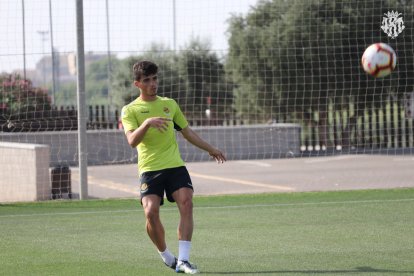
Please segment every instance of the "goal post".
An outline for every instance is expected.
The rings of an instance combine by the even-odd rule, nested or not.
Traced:
[[[79,196],[80,200],[88,198],[87,169],[88,162],[87,157],[88,153],[87,149],[86,132],[87,118],[86,113],[85,80],[85,66],[84,43],[84,31],[83,0],[76,0],[76,50],[77,88],[77,96],[78,118],[78,145],[79,167]]]

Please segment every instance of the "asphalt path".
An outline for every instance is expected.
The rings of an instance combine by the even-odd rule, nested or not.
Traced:
[[[382,189],[408,187],[414,187],[414,155],[337,155],[335,156],[299,158],[251,160],[229,161],[219,165],[215,161],[205,162],[191,162],[186,164],[191,176],[196,195],[250,194],[254,193],[283,192],[324,191],[366,189]],[[127,198],[139,196],[139,186],[137,165],[133,164],[122,165],[88,166],[88,194],[90,198]],[[76,195],[79,189],[79,172],[78,168],[71,167],[72,191]]]

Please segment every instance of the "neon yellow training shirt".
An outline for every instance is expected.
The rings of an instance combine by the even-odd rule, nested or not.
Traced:
[[[176,139],[175,129],[180,130],[188,126],[188,122],[179,107],[175,100],[165,97],[158,97],[155,101],[147,102],[138,98],[122,108],[121,118],[125,133],[137,129],[147,118],[156,117],[164,117],[172,119],[168,124],[168,130],[161,132],[157,128],[150,127],[137,147],[138,155],[138,169],[140,174],[147,171],[153,171],[183,166],[184,162],[181,157]]]

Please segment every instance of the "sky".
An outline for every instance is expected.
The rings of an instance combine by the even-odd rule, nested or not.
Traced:
[[[25,55],[27,69],[34,69],[36,63],[45,55],[50,55],[53,35],[53,46],[60,53],[72,53],[76,51],[76,0],[50,0],[51,6],[51,16],[49,16],[49,0],[0,0],[0,36],[2,37],[0,45],[0,72],[23,68]],[[170,49],[174,49],[174,17],[173,0],[108,0],[110,51],[121,58],[133,54],[137,54],[148,49],[152,43],[162,44]],[[259,0],[175,0],[176,33],[175,38],[177,50],[184,48],[192,38],[198,38],[204,41],[209,41],[213,50],[224,51],[228,49],[226,32],[228,25],[226,21],[232,14],[245,15]],[[108,49],[107,36],[106,0],[83,0],[85,50],[106,55]],[[23,34],[25,34],[25,51],[23,45]],[[25,32],[23,32],[23,17],[24,19]],[[50,27],[50,19],[52,23],[52,31]]]

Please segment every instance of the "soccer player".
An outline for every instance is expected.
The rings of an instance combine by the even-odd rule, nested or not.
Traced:
[[[219,163],[223,163],[226,159],[223,153],[202,139],[190,128],[186,119],[175,100],[157,95],[158,81],[158,67],[155,63],[148,61],[141,61],[133,65],[134,84],[140,91],[139,97],[129,104],[123,107],[121,117],[128,144],[138,149],[138,168],[140,175],[140,185],[141,203],[143,207],[146,219],[146,230],[165,264],[178,272],[192,274],[198,273],[197,267],[189,262],[192,235],[193,231],[193,188],[191,179],[180,154],[175,135],[175,130],[181,133],[186,140],[205,151]],[[159,216],[160,208],[163,204],[164,191],[168,200],[177,204],[180,216],[178,228],[179,251],[178,259],[169,251],[165,239],[165,232]]]

